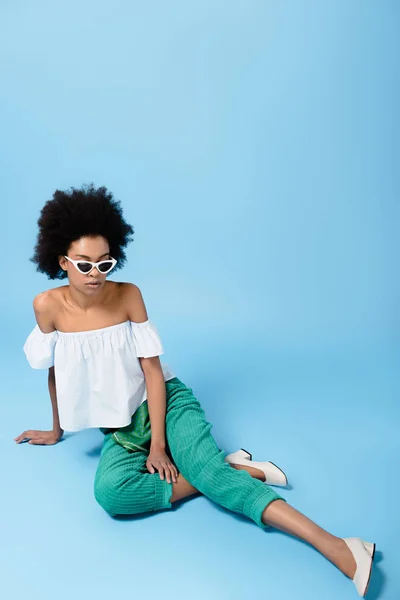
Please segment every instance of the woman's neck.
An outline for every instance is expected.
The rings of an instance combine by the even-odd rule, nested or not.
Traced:
[[[97,307],[104,303],[105,299],[108,295],[108,282],[104,282],[104,284],[96,295],[90,296],[86,295],[76,288],[70,284],[66,286],[65,295],[65,299],[71,308],[80,310],[84,312],[88,311],[93,308]]]

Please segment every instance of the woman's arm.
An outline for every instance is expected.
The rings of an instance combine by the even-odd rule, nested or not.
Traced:
[[[36,296],[33,302],[33,306],[37,323],[38,323],[40,329],[45,333],[51,332],[55,330],[54,320],[53,322],[54,303],[51,289]],[[64,433],[60,426],[57,400],[55,376],[54,366],[49,368],[48,377],[48,388],[52,406],[53,432],[58,441]]]
[[[28,440],[30,444],[41,445],[52,445],[57,443],[61,438],[64,433],[60,426],[57,402],[56,388],[54,367],[50,367],[48,374],[48,387],[51,400],[53,415],[53,429],[48,431],[36,430],[29,430],[25,431],[14,439],[18,443]],[[55,328],[52,317],[53,305],[52,299],[50,291],[41,293],[34,298],[33,305],[37,323],[43,333],[51,333]]]
[[[54,445],[61,439],[64,432],[60,426],[57,401],[54,367],[50,367],[48,375],[48,385],[51,401],[53,413],[53,429],[48,431],[38,430],[29,430],[25,431],[15,438],[16,443],[20,443],[29,440],[29,444],[40,445]]]
[[[139,358],[145,376],[147,391],[147,398],[149,414],[151,426],[151,448],[159,450],[165,450],[166,445],[165,430],[166,408],[166,389],[164,377],[161,367],[159,357]]]
[[[178,471],[166,453],[166,434],[165,430],[166,410],[166,386],[159,356],[145,358],[139,357],[140,364],[144,374],[146,382],[148,407],[151,429],[151,438],[150,451],[146,463],[148,470],[153,474],[157,470],[161,479],[165,478],[169,483],[177,481]],[[148,317],[140,289],[133,284],[125,284],[125,295],[128,318],[132,321],[137,323],[147,321]]]
[[[148,407],[151,426],[151,448],[159,450],[164,450],[166,446],[165,429],[166,407],[166,391],[164,378],[159,357],[157,356],[147,358],[139,357],[140,364],[145,377],[147,392]],[[126,283],[124,287],[124,300],[129,319],[134,322],[144,322],[148,320],[147,310],[140,289],[134,284]]]
[[[56,389],[55,375],[54,371],[54,367],[50,367],[48,375],[48,387],[51,400],[53,417],[53,431],[56,436],[59,440],[61,438],[64,432],[61,428],[60,425],[58,409]]]

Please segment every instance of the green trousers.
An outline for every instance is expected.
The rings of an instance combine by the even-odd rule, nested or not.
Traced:
[[[200,492],[216,503],[234,512],[245,515],[262,528],[268,528],[261,520],[263,511],[270,502],[283,498],[262,481],[252,478],[247,471],[234,469],[224,461],[227,452],[220,450],[210,432],[212,425],[206,420],[204,411],[193,393],[182,381],[176,377],[166,382],[166,450],[172,461],[186,480]],[[102,430],[105,437],[95,478],[94,491],[96,500],[109,515],[135,514],[170,508],[173,484],[161,479],[157,471],[152,474],[147,470],[146,463],[150,447],[151,433],[148,409],[146,400],[133,415],[131,426],[116,430]]]

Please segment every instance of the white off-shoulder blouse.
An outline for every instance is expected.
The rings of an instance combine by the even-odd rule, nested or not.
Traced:
[[[87,428],[119,428],[129,424],[134,413],[147,398],[146,382],[138,357],[149,357],[162,355],[164,351],[157,328],[149,318],[143,323],[128,321],[100,329],[78,332],[63,332],[56,330],[50,333],[43,333],[37,324],[28,337],[23,348],[29,363],[34,369],[47,369],[54,365],[58,409],[61,428],[67,431],[77,431]],[[176,376],[165,363],[161,363],[164,380],[168,381]]]

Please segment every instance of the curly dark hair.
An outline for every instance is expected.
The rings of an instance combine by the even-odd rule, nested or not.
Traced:
[[[37,222],[39,230],[33,256],[29,260],[37,265],[36,270],[47,275],[49,279],[65,279],[68,273],[61,268],[58,261],[60,255],[66,255],[71,244],[83,236],[89,236],[102,235],[109,243],[111,256],[118,261],[114,270],[122,268],[126,261],[126,255],[124,249],[133,238],[134,228],[123,219],[121,203],[113,198],[113,194],[103,186],[96,189],[93,184],[84,185],[79,189],[72,187],[68,191],[55,190],[52,199],[47,201],[41,210],[39,218]]]

